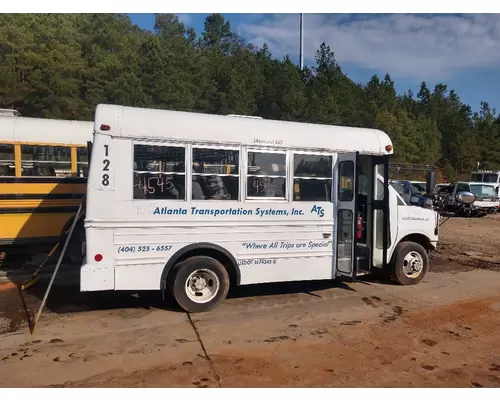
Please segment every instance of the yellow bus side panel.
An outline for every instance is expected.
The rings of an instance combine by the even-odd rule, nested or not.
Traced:
[[[81,194],[85,193],[86,187],[86,183],[33,183],[0,183],[0,193],[3,194],[52,194],[63,194],[74,193]]]
[[[3,241],[16,240],[20,240],[32,238],[40,238],[59,237],[65,224],[76,212],[74,213],[49,213],[23,214],[19,213],[13,214],[0,214],[0,239]]]
[[[72,182],[64,183],[64,181],[49,183],[37,182],[33,179],[29,182],[0,182],[0,244],[31,242],[36,243],[54,239],[59,237],[64,226],[70,218],[74,216],[83,197],[86,189],[86,183]]]

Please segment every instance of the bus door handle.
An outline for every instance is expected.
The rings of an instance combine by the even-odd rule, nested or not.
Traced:
[[[323,233],[323,238],[326,239],[330,238],[331,237],[331,233]]]

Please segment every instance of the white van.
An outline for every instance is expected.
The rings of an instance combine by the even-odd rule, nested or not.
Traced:
[[[392,148],[391,140],[384,132],[377,130],[181,112],[124,107],[115,105],[99,105],[96,110],[92,154],[87,190],[86,221],[86,261],[81,268],[81,291],[118,290],[166,290],[187,312],[200,312],[213,309],[225,298],[231,286],[276,282],[335,279],[340,278],[355,279],[357,275],[369,273],[387,274],[402,285],[416,284],[422,280],[429,266],[428,252],[436,248],[438,237],[438,214],[432,209],[408,206],[388,183],[388,163]]]
[[[445,197],[446,203],[444,209],[445,211],[459,213],[468,216],[483,216],[487,214],[494,213],[500,208],[500,202],[497,194],[497,190],[494,183],[466,182],[458,182],[455,184],[444,186],[438,189],[441,196]],[[476,197],[474,202],[463,207],[457,200],[457,193],[462,192],[470,192]]]

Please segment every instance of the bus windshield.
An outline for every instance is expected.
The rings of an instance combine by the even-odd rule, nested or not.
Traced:
[[[498,179],[498,173],[472,173],[471,176],[471,182],[476,182],[493,183],[497,183]]]

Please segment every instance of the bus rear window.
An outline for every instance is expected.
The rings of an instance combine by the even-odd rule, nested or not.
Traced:
[[[471,175],[471,181],[474,182],[482,182],[482,174],[474,173],[472,174]]]
[[[486,173],[488,174],[484,174],[483,178],[483,182],[486,183],[497,183],[498,179],[498,175],[493,173]]]

